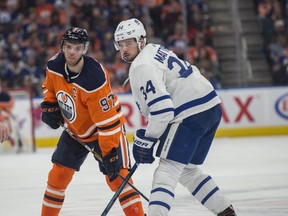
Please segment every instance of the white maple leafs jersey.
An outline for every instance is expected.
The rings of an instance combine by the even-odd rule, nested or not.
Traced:
[[[129,72],[130,83],[133,96],[140,111],[146,118],[148,122],[145,135],[148,137],[159,138],[166,128],[169,123],[180,122],[184,119],[192,115],[208,110],[221,102],[213,87],[209,81],[202,75],[197,67],[183,60],[178,58],[176,54],[162,46],[157,44],[147,44],[134,60],[131,65]]]

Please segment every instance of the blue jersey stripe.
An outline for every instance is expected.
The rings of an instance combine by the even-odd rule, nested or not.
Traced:
[[[182,112],[190,108],[206,103],[211,100],[218,95],[216,93],[213,89],[213,91],[201,98],[196,99],[188,102],[176,108],[175,109],[175,116],[176,116]]]
[[[170,99],[170,96],[169,95],[166,95],[159,97],[153,100],[148,103],[147,104],[148,108],[149,107],[158,102],[166,99]]]
[[[157,110],[159,111],[150,112],[151,115],[157,115],[162,114],[168,112],[174,112],[174,109],[172,108],[165,108],[167,109]]]

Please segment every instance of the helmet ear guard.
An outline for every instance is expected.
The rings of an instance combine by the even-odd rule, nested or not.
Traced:
[[[118,42],[119,41],[114,41],[114,46],[117,51],[120,49]]]
[[[133,19],[126,20],[119,23],[115,31],[114,36],[114,46],[116,50],[119,50],[119,47],[118,42],[124,40],[132,38],[135,38],[139,48],[141,51],[141,40],[143,37],[144,41],[144,47],[146,44],[146,33],[145,29],[143,25],[138,19],[132,18]]]

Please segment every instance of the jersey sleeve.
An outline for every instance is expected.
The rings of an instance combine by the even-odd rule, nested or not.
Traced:
[[[51,76],[51,73],[50,73],[48,68],[46,68],[46,75],[44,83],[42,85],[42,90],[44,97],[44,101],[55,102],[57,101],[55,94],[55,92],[53,84],[53,76]]]
[[[119,102],[118,97],[115,95],[113,93],[110,86],[108,76],[108,72],[103,68],[106,75],[106,81],[97,89],[91,93],[87,94],[86,99],[87,106],[92,120],[95,124],[97,128],[99,145],[102,152],[102,156],[104,156],[111,152],[111,150],[114,146],[115,148],[119,146],[120,133],[125,120],[124,119]]]
[[[147,110],[146,117],[148,123],[146,128],[146,132],[145,136],[149,137],[158,138],[161,136],[168,124],[174,117],[174,107],[170,95],[166,89],[164,80],[165,76],[161,70],[151,66],[147,65],[142,65],[134,68],[132,78],[132,87],[134,84],[133,90],[135,99],[139,103],[140,109]]]

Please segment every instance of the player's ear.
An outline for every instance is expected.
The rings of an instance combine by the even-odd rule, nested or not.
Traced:
[[[143,49],[146,43],[146,39],[142,37],[141,37],[140,41],[140,45],[141,49]]]

